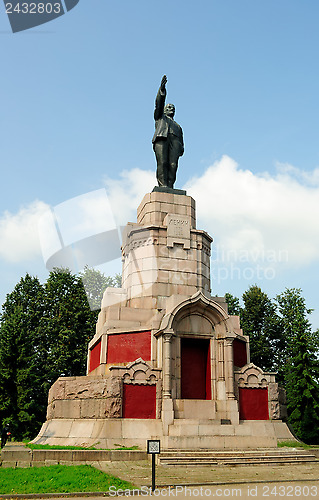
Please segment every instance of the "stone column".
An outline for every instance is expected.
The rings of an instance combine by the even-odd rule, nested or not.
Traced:
[[[227,398],[226,394],[225,371],[224,348],[224,339],[217,339],[217,381],[216,385],[217,391],[217,400],[226,400]]]
[[[234,379],[233,356],[233,339],[226,339],[225,342],[225,359],[226,391],[227,399],[235,399],[234,390]]]
[[[224,356],[224,340],[222,339],[217,339],[218,357],[218,379],[219,381],[225,379],[225,375]]]
[[[172,339],[174,335],[174,331],[170,329],[163,333],[163,391],[162,408],[162,415],[163,435],[168,437],[169,429],[169,425],[173,424],[174,420],[174,412],[172,396],[171,383],[172,372],[171,369],[171,363],[172,352],[171,345]]]
[[[171,359],[172,355],[171,350],[171,342],[174,334],[173,330],[164,332],[163,337],[163,399],[171,398],[171,375],[172,377],[171,368]]]

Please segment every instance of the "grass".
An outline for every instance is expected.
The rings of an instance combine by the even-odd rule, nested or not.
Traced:
[[[24,443],[28,448],[33,449],[50,450],[48,449],[57,450],[118,450],[139,450],[138,446],[126,447],[119,445],[115,448],[111,449],[103,448],[97,448],[93,446],[89,447],[71,446],[49,445],[34,444],[29,442]]]
[[[133,485],[130,483],[102,472],[89,465],[72,466],[54,465],[55,466],[24,468],[0,468],[0,494],[26,494],[49,493],[95,492],[105,492],[109,490],[110,486],[114,486],[118,489],[133,489]]]
[[[298,448],[309,449],[313,448],[313,446],[305,444],[305,443],[297,441],[291,440],[286,440],[288,441],[284,441],[278,442],[277,446],[280,447],[289,447]]]

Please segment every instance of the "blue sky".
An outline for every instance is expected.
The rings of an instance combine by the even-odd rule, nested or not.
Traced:
[[[289,287],[301,287],[310,307],[315,309],[312,318],[314,327],[319,327],[318,279],[319,233],[317,217],[319,206],[319,110],[318,89],[319,3],[313,0],[302,3],[298,0],[203,0],[196,2],[139,0],[133,1],[82,0],[68,14],[37,28],[13,34],[2,3],[0,7],[1,74],[0,89],[1,100],[0,303],[27,271],[43,280],[47,277],[36,228],[38,218],[48,206],[53,207],[79,196],[106,188],[117,226],[135,218],[135,209],[145,193],[154,187],[155,158],[151,146],[154,98],[163,73],[168,76],[168,100],[176,104],[176,119],[183,127],[186,153],[181,160],[175,187],[184,189],[197,200],[198,227],[206,230],[214,237],[212,294],[223,295],[227,290],[239,296],[252,284],[257,283],[272,297]],[[119,262],[114,262],[107,272],[120,271]]]

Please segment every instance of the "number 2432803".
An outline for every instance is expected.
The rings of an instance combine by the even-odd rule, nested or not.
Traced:
[[[308,497],[312,497],[317,496],[318,493],[317,486],[306,485],[302,486],[297,485],[291,486],[292,485],[284,486],[286,485],[278,486],[272,486],[263,486],[263,490],[262,497],[271,497],[275,496],[284,497],[294,497],[292,498],[300,497],[303,499]]]
[[[49,14],[53,13],[57,14],[61,13],[62,8],[61,3],[56,2],[51,4],[50,2],[46,3],[41,2],[37,3],[34,2],[30,3],[23,2],[15,4],[9,2],[5,4],[7,14],[15,14],[13,13],[22,14]]]

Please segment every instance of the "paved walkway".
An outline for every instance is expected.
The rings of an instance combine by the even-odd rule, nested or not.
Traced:
[[[319,462],[317,463],[308,463],[297,465],[270,466],[266,465],[236,466],[204,466],[182,467],[159,465],[156,466],[156,471],[157,485],[164,487],[173,485],[235,484],[261,482],[283,482],[304,481],[318,483],[318,499],[319,497]],[[145,461],[137,462],[101,462],[95,465],[105,472],[116,476],[124,480],[130,481],[138,487],[151,484],[151,462]]]

